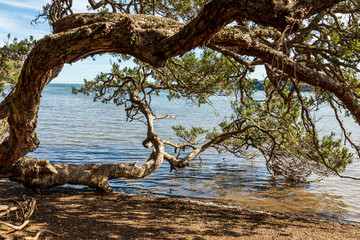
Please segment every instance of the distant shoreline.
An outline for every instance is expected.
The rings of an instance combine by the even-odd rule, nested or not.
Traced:
[[[78,86],[82,86],[85,84],[83,83],[55,83],[51,82],[47,85],[65,85]],[[254,88],[260,91],[264,91],[264,84],[257,80],[254,83]],[[300,91],[306,92],[310,92],[311,90],[311,88],[309,87],[305,87]],[[7,83],[5,83],[3,84],[8,86],[11,84]]]

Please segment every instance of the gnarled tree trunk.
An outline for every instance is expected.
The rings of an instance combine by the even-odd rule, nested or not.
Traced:
[[[168,58],[182,54],[196,47],[205,45],[218,50],[220,46],[240,54],[259,57],[265,62],[278,68],[281,61],[281,71],[311,85],[319,86],[335,94],[346,106],[360,123],[360,107],[351,90],[295,62],[281,53],[260,44],[238,28],[228,27],[223,29],[225,25],[235,20],[249,19],[259,24],[283,30],[290,24],[296,30],[302,19],[333,5],[341,1],[279,1],[219,1],[214,0],[205,6],[197,18],[186,25],[173,20],[155,16],[112,14],[78,14],[63,18],[54,25],[54,33],[39,40],[25,62],[15,91],[0,107],[1,119],[8,118],[9,136],[0,146],[0,175],[34,188],[41,188],[68,183],[86,185],[107,191],[111,190],[105,180],[117,178],[142,178],[159,168],[164,158],[175,168],[186,166],[188,160],[211,145],[198,149],[181,162],[165,152],[163,143],[153,129],[153,117],[137,95],[132,95],[132,101],[138,105],[147,120],[148,128],[148,139],[155,148],[145,165],[129,164],[80,165],[68,164],[52,164],[46,160],[39,160],[27,157],[26,154],[35,150],[39,144],[35,131],[38,110],[43,89],[61,70],[64,63],[71,63],[90,56],[107,52],[131,55],[156,67],[162,67]]]

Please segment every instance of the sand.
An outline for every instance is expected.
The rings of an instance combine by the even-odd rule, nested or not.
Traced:
[[[34,198],[37,202],[37,208],[31,217],[28,225],[21,231],[15,231],[0,224],[0,235],[6,235],[21,239],[33,237],[41,230],[50,230],[58,235],[44,232],[40,235],[39,239],[169,239],[254,239],[360,239],[360,226],[316,220],[298,216],[287,216],[278,214],[232,208],[224,206],[211,206],[190,201],[161,197],[147,197],[124,195],[120,193],[103,193],[98,191],[59,187],[45,190],[38,194],[17,184],[0,182],[0,199],[9,198],[20,200],[27,198]]]

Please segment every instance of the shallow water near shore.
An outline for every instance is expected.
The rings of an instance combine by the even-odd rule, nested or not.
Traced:
[[[330,177],[318,183],[303,184],[295,186],[281,179],[273,179],[267,171],[263,159],[259,158],[251,161],[237,158],[230,154],[219,154],[213,150],[208,150],[202,154],[202,162],[197,159],[189,167],[176,172],[169,172],[170,166],[166,161],[159,170],[144,179],[137,180],[117,179],[109,182],[115,191],[141,195],[162,195],[194,199],[205,201],[212,201],[235,205],[240,207],[268,211],[273,211],[290,214],[300,214],[318,218],[348,222],[360,223],[360,182],[336,177]],[[94,103],[91,97],[71,94],[71,85],[55,84],[50,84],[44,90],[40,107],[38,122],[37,133],[41,142],[40,146],[31,156],[56,162],[69,163],[92,163],[139,162],[138,164],[145,162],[151,151],[142,147],[141,143],[146,137],[146,128],[144,124],[139,122],[127,123],[123,107],[118,107],[113,104]],[[199,108],[186,104],[184,100],[168,101],[164,95],[152,100],[156,115],[177,115],[176,120],[170,119],[158,120],[155,124],[156,130],[161,139],[177,141],[171,129],[171,125],[200,126],[207,128],[215,127],[223,118],[230,113],[230,107],[225,99],[217,98],[213,99],[214,107],[207,106]],[[329,109],[323,108],[318,115],[323,116],[320,122],[320,129],[325,133],[336,129],[334,119]],[[360,172],[360,164],[358,160],[345,171],[347,175],[358,176]],[[350,121],[347,123],[352,129],[356,140],[360,142],[360,127]]]

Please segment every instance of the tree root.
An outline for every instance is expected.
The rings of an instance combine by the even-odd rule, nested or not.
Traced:
[[[15,230],[21,230],[26,227],[29,222],[29,220],[26,220],[22,225],[18,226],[2,221],[0,221],[0,224],[2,224],[9,227],[14,229]]]
[[[0,234],[0,239],[3,240],[10,240],[11,238],[6,235]]]
[[[40,230],[34,237],[26,237],[23,239],[28,240],[37,240],[40,236],[42,233],[49,233],[56,236],[63,236],[52,231],[46,229],[42,229],[44,230]]]
[[[25,199],[22,201],[17,201],[14,199],[0,199],[1,202],[13,202],[7,205],[0,205],[0,218],[2,217],[13,218],[17,220],[21,220],[22,224],[20,225],[16,225],[3,220],[0,220],[0,225],[2,225],[12,229],[16,231],[20,231],[24,229],[29,223],[30,221],[29,219],[34,212],[34,211],[36,207],[36,201],[37,200],[29,198],[31,199]],[[9,236],[4,234],[0,234],[0,239],[11,239],[13,238]]]

